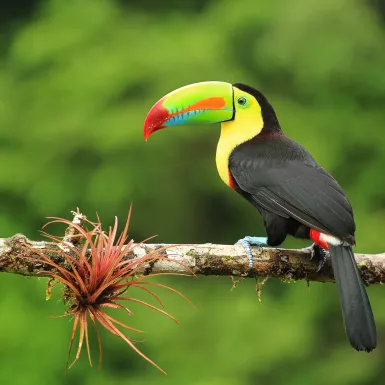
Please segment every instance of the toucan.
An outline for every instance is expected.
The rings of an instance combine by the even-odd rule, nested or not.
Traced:
[[[299,238],[312,240],[314,253],[323,260],[327,249],[331,258],[334,275],[337,285],[345,330],[351,345],[358,351],[372,351],[377,345],[376,327],[372,310],[352,249],[355,244],[355,232],[356,228],[351,204],[338,183],[325,169],[320,166],[306,149],[284,134],[273,107],[261,92],[245,84],[210,81],[188,85],[171,92],[159,100],[150,110],[144,122],[144,136],[146,141],[153,132],[175,125],[221,123],[221,132],[216,154],[216,163],[219,174],[224,183],[252,204],[262,216],[267,234],[267,238],[257,237],[246,237],[241,240],[245,245],[249,259],[252,260],[250,246],[265,244],[272,246],[279,246],[288,235]]]

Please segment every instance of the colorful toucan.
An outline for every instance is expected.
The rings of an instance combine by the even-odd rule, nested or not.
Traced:
[[[314,252],[321,258],[327,249],[331,257],[334,274],[337,284],[345,329],[351,344],[357,350],[372,351],[377,345],[376,328],[371,306],[355,260],[352,247],[355,243],[355,224],[352,208],[347,198],[336,180],[316,162],[307,150],[283,133],[274,110],[262,93],[251,87],[240,83],[234,84],[223,82],[202,82],[180,88],[166,95],[155,104],[147,115],[144,125],[144,136],[146,140],[153,132],[170,126],[191,123],[221,123],[221,133],[217,148],[216,159],[217,168],[222,181],[250,202],[262,214],[268,238],[246,237],[242,240],[247,247],[248,256],[251,260],[250,244],[277,246],[283,242],[288,234],[298,238],[311,239],[314,243]]]

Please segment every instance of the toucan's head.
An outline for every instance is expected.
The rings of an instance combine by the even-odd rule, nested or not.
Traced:
[[[273,129],[279,129],[278,121],[272,108],[265,97],[258,91],[249,86],[239,83],[233,84],[222,82],[211,81],[192,84],[178,89],[161,98],[150,110],[145,120],[144,127],[144,136],[146,141],[153,132],[167,127],[181,124],[222,123],[222,127],[231,124],[232,130],[247,130],[256,135],[264,128]]]

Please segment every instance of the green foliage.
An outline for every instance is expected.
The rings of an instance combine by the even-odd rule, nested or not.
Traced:
[[[198,81],[215,80],[250,83],[263,91],[275,107],[285,132],[301,143],[341,182],[356,211],[358,252],[384,252],[385,190],[384,166],[385,34],[377,13],[362,0],[289,1],[257,2],[250,0],[185,1],[186,7],[173,7],[173,1],[147,12],[149,6],[104,0],[46,0],[33,17],[11,29],[3,45],[4,59],[0,64],[0,236],[9,236],[19,231],[36,240],[46,216],[67,216],[77,206],[91,218],[97,210],[102,218],[125,217],[133,200],[132,236],[138,241],[157,233],[160,241],[175,243],[209,242],[232,243],[244,235],[264,235],[260,216],[223,184],[215,171],[214,156],[219,127],[180,127],[155,134],[146,144],[143,140],[142,125],[147,111],[158,98],[177,87]],[[385,374],[383,365],[385,313],[381,300],[384,294],[381,286],[368,289],[379,327],[380,345],[372,354],[357,353],[350,348],[344,334],[335,286],[312,283],[309,291],[304,283],[286,284],[270,281],[264,287],[261,304],[255,292],[255,281],[241,282],[233,292],[229,278],[169,279],[167,283],[175,285],[197,305],[197,312],[172,296],[166,298],[167,309],[181,320],[180,326],[139,308],[133,322],[148,332],[148,342],[140,348],[169,373],[164,377],[114,337],[104,336],[104,363],[101,373],[88,368],[85,357],[67,374],[63,373],[71,326],[65,319],[48,319],[65,308],[54,300],[44,303],[45,281],[1,274],[0,350],[2,359],[1,382],[17,384],[183,384],[212,385],[265,384],[377,384]],[[284,246],[304,245],[289,239]]]

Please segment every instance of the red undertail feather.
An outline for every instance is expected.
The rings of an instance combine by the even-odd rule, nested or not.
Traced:
[[[322,233],[316,230],[312,229],[310,229],[310,233],[309,235],[310,239],[314,241],[314,243],[323,248],[327,250],[328,250],[328,244],[322,238]]]

